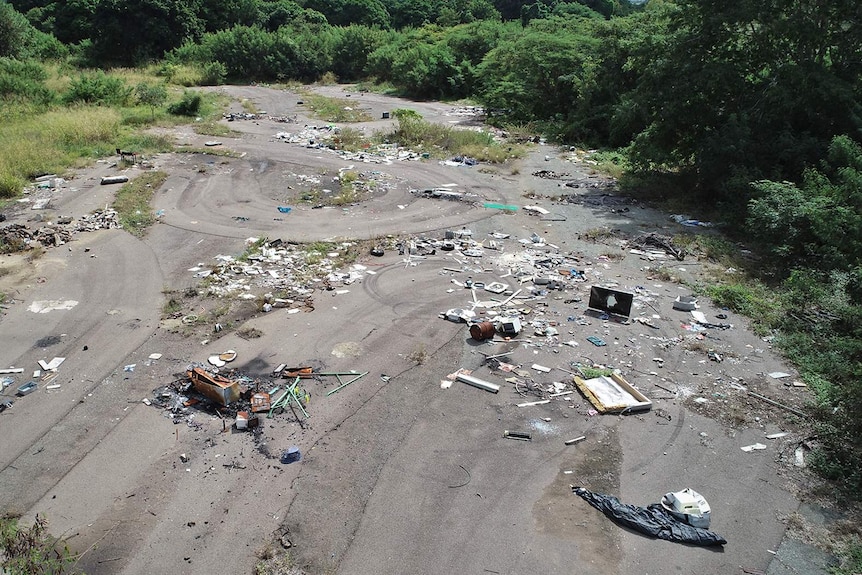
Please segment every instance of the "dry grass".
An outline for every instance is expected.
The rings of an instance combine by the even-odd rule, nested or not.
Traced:
[[[429,354],[427,350],[423,344],[419,344],[407,355],[407,359],[414,363],[418,365],[422,365],[428,360]]]

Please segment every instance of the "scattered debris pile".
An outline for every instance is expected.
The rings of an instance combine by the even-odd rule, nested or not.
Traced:
[[[440,199],[453,201],[472,202],[477,202],[482,199],[479,195],[467,192],[463,192],[444,187],[439,188],[423,189],[411,189],[410,193],[419,198],[432,199]]]
[[[248,120],[252,121],[257,120],[267,120],[279,123],[297,123],[298,119],[296,113],[292,116],[277,116],[267,115],[265,111],[260,113],[224,113],[223,118],[230,122],[238,120]]]
[[[672,238],[655,233],[643,234],[629,241],[628,244],[629,248],[640,250],[648,254],[658,248],[668,255],[671,255],[679,261],[683,261],[686,255],[685,250],[674,245]]]
[[[348,161],[383,164],[388,165],[398,161],[415,161],[429,157],[413,150],[400,147],[395,144],[368,144],[366,149],[357,152],[342,149],[339,139],[340,128],[332,125],[320,126],[307,126],[296,132],[279,132],[274,135],[275,139],[286,143],[333,153]]]
[[[13,251],[19,251],[31,248],[38,244],[43,247],[56,247],[73,240],[76,233],[116,228],[121,227],[117,212],[113,210],[107,209],[98,211],[75,220],[71,218],[60,218],[56,224],[44,225],[33,230],[25,224],[13,224],[0,228],[0,242],[8,246]]]
[[[231,297],[250,300],[263,299],[264,311],[268,311],[273,307],[285,307],[296,309],[313,307],[311,296],[317,290],[334,290],[362,280],[366,275],[375,273],[363,265],[353,264],[339,270],[338,259],[356,245],[350,242],[339,243],[332,252],[322,253],[297,244],[286,243],[279,239],[271,240],[255,238],[248,238],[246,252],[241,256],[215,255],[215,265],[206,266],[203,262],[188,270],[193,273],[195,278],[205,279],[207,294],[219,297]]]

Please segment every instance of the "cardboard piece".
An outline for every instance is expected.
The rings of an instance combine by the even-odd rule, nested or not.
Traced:
[[[601,376],[587,380],[575,376],[574,380],[576,385],[584,395],[600,413],[613,413],[643,411],[651,410],[652,403],[646,396],[632,386],[621,376],[615,373],[608,376]]]

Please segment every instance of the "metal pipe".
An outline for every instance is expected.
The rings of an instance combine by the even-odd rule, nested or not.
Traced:
[[[798,416],[803,418],[807,417],[806,414],[794,408],[788,406],[766,397],[756,393],[749,391],[748,394],[752,396],[765,402],[785,410]]]
[[[526,407],[538,405],[546,404],[550,402],[549,398],[548,400],[543,400],[531,402],[529,402],[517,404],[517,407],[521,408],[522,407]]]
[[[354,378],[342,383],[337,387],[327,392],[325,396],[330,396],[338,391],[354,382],[368,374],[370,372],[363,372],[365,373],[357,374]],[[339,378],[339,382],[341,382],[340,377]]]
[[[464,374],[458,374],[456,377],[457,380],[475,387],[494,393],[498,393],[500,389],[500,386],[472,376]]]

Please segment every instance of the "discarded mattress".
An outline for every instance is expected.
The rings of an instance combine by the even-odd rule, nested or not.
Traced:
[[[581,497],[592,506],[602,512],[610,519],[619,525],[632,529],[652,537],[670,541],[705,546],[714,546],[723,545],[728,542],[719,535],[711,531],[689,525],[677,519],[673,516],[659,504],[652,504],[645,508],[621,503],[616,497],[592,492],[582,487],[573,487],[573,493]]]
[[[574,378],[575,384],[600,413],[618,413],[623,412],[646,411],[651,409],[652,403],[647,397],[628,383],[623,377],[615,373],[608,376],[601,376],[586,380],[576,376]]]

